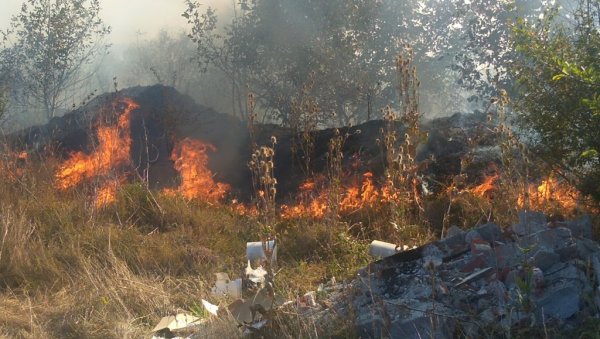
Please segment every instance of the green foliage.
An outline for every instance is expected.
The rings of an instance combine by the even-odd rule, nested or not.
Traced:
[[[581,191],[600,201],[600,182],[596,180],[600,175],[600,163],[597,152],[600,148],[598,133],[600,129],[600,118],[598,102],[600,87],[600,36],[598,20],[600,16],[600,6],[597,0],[582,0],[574,13],[575,20],[571,28],[556,19],[556,11],[549,11],[543,21],[535,26],[523,20],[519,20],[513,27],[513,37],[516,50],[520,56],[513,64],[513,71],[517,76],[519,87],[519,98],[516,102],[519,121],[524,131],[529,133],[536,152],[555,167],[572,176]]]

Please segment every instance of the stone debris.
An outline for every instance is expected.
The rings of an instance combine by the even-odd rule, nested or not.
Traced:
[[[360,270],[358,276],[348,287],[353,298],[341,298],[331,307],[344,316],[343,310],[353,309],[358,335],[364,338],[422,338],[426,337],[451,338],[456,336],[477,337],[491,328],[506,330],[515,325],[526,323],[533,326],[551,323],[573,328],[590,315],[600,316],[600,246],[591,239],[591,218],[586,217],[573,221],[548,222],[544,214],[534,212],[521,212],[519,222],[505,231],[495,224],[489,223],[466,232],[451,227],[444,239],[407,251],[397,253],[377,261]]]
[[[248,266],[245,271],[243,298],[237,299],[226,308],[221,308],[203,300],[203,305],[213,316],[228,317],[238,324],[244,337],[266,331],[275,311],[291,312],[320,326],[326,326],[338,317],[353,319],[358,336],[362,338],[425,338],[479,337],[491,330],[507,333],[514,326],[542,326],[552,323],[567,329],[574,328],[590,316],[600,317],[600,246],[591,239],[591,220],[588,216],[575,221],[548,222],[542,213],[524,212],[519,215],[519,222],[506,231],[491,222],[466,232],[450,227],[445,238],[425,245],[391,254],[361,269],[353,281],[337,282],[333,278],[329,283],[320,285],[317,291],[309,292],[290,301],[278,300],[273,293],[273,274],[267,261],[276,253],[275,243],[259,261],[262,265],[253,268],[250,264],[254,251],[248,251]],[[396,250],[396,245],[390,244],[383,247]],[[248,248],[259,249],[257,245],[250,243]]]
[[[489,267],[482,269],[475,272],[464,278],[458,283],[453,287],[456,288],[468,283],[470,283],[480,278],[482,278],[488,273],[492,271],[493,269],[492,267]]]

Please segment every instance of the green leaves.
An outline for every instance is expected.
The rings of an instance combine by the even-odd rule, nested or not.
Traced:
[[[594,149],[589,149],[583,152],[582,152],[580,156],[583,158],[593,158],[598,157],[598,151]]]
[[[561,73],[559,74],[558,74],[552,77],[553,82],[554,81],[558,81],[562,79],[563,78],[569,74]]]
[[[517,75],[520,99],[515,101],[522,130],[529,134],[536,152],[549,162],[577,181],[577,186],[581,189],[596,195],[596,199],[600,200],[600,195],[592,192],[600,192],[600,181],[586,179],[598,177],[600,173],[600,162],[598,156],[600,141],[597,134],[600,129],[600,45],[600,8],[586,8],[588,1],[583,0],[570,16],[575,18],[571,23],[552,21],[553,16],[535,25],[520,21],[513,30],[513,41],[520,56],[514,61],[512,72]]]

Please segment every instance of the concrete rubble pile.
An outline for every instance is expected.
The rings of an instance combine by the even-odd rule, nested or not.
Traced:
[[[548,221],[543,214],[535,212],[520,212],[518,223],[505,230],[490,222],[467,232],[452,226],[444,239],[411,249],[389,246],[382,242],[374,241],[370,252],[384,257],[361,269],[352,281],[322,284],[318,289],[292,301],[279,300],[273,295],[267,274],[263,274],[262,267],[246,269],[244,285],[256,283],[251,298],[239,299],[224,309],[203,300],[204,307],[214,315],[222,318],[226,315],[238,323],[243,333],[251,335],[266,329],[269,318],[262,316],[265,312],[290,310],[321,328],[326,328],[341,318],[347,323],[355,324],[356,335],[362,338],[426,338],[480,337],[493,331],[500,333],[508,331],[515,326],[557,326],[562,329],[574,328],[587,318],[600,316],[600,245],[592,240],[592,221],[589,216],[573,221]],[[240,283],[221,276],[213,290],[214,295],[228,293],[238,298],[241,291],[233,291]],[[252,247],[260,251],[258,244],[248,243],[247,257],[253,256]],[[197,338],[197,332],[185,338]]]
[[[576,326],[589,317],[597,317],[600,306],[600,246],[592,240],[592,226],[590,216],[574,221],[548,222],[543,214],[534,212],[520,212],[518,223],[504,231],[492,222],[466,232],[454,227],[450,229],[446,238],[414,249],[391,255],[371,264],[360,271],[357,279],[348,285],[346,298],[339,299],[334,307],[340,314],[356,314],[355,321],[360,337],[423,338],[478,337],[491,329],[507,331],[514,326],[549,326],[553,324],[566,329]]]

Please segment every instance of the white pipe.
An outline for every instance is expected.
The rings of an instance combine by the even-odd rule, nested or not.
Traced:
[[[369,247],[369,253],[372,257],[377,258],[384,258],[396,254],[399,250],[398,246],[394,244],[376,240],[373,240]]]

